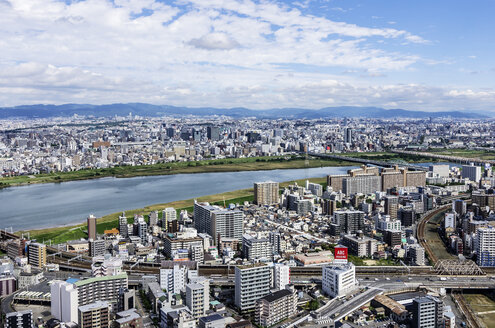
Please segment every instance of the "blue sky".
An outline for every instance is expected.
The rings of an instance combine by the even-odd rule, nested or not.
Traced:
[[[91,0],[69,1],[47,0],[0,0],[0,106],[43,103],[86,103],[143,102],[184,106],[248,107],[253,109],[289,107],[317,108],[342,105],[369,106],[433,111],[446,110],[495,110],[495,62],[492,58],[495,49],[493,16],[495,1],[406,1],[302,0],[294,1],[214,0]]]

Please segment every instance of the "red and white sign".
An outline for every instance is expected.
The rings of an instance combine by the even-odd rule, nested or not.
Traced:
[[[345,247],[335,247],[334,254],[334,258],[337,260],[348,260],[348,249]]]

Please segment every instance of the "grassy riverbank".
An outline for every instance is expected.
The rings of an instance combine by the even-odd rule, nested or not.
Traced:
[[[60,172],[48,174],[42,174],[31,176],[20,176],[0,178],[0,188],[13,186],[43,183],[52,183],[92,179],[106,177],[113,177],[124,178],[141,176],[164,175],[191,173],[230,172],[285,169],[311,168],[320,167],[339,166],[356,165],[354,163],[337,160],[317,159],[310,158],[307,163],[303,157],[292,155],[294,156],[239,158],[233,158],[187,162],[175,162],[137,166],[122,166],[105,169],[90,169],[68,172]]]
[[[455,148],[453,149],[431,149],[426,152],[428,152],[437,155],[442,155],[459,157],[466,158],[473,158],[485,160],[495,160],[495,151],[481,150],[477,150],[462,148]]]
[[[37,239],[37,241],[42,242],[56,244],[87,237],[87,228],[86,223],[82,223],[69,226],[42,229],[16,232],[18,235],[29,232],[31,239]],[[254,190],[251,188],[200,197],[196,199],[199,201],[204,201],[219,205],[234,203],[242,203],[246,201],[252,202],[254,198]],[[183,200],[166,203],[147,206],[143,208],[126,211],[125,213],[129,223],[131,223],[135,214],[142,215],[147,219],[150,212],[157,210],[161,216],[161,210],[167,207],[174,207],[177,211],[186,210],[192,212],[194,203],[194,199]],[[106,229],[118,228],[118,218],[122,212],[117,212],[102,217],[98,219],[97,228],[98,233],[103,233]],[[292,183],[304,184],[306,180],[301,180],[282,182],[279,186],[284,187]],[[309,180],[315,183],[326,184],[326,178],[310,178]]]

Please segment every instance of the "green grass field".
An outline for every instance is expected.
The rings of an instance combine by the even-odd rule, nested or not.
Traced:
[[[455,156],[459,157],[472,158],[476,158],[488,160],[495,160],[495,151],[473,150],[461,148],[457,148],[455,149],[432,149],[428,150],[428,152],[440,155]]]
[[[48,174],[41,174],[33,176],[21,176],[0,178],[0,188],[19,185],[42,183],[52,183],[108,177],[116,177],[121,178],[141,176],[178,174],[185,173],[231,172],[263,170],[307,168],[320,167],[356,165],[349,162],[336,160],[316,159],[309,159],[307,163],[304,158],[297,156],[288,156],[286,157],[262,157],[225,159],[185,162],[176,162],[138,166],[123,166],[105,169],[88,169],[70,172],[60,172]]]
[[[495,299],[491,298],[484,294],[464,294],[465,299],[469,305],[480,319],[484,322],[487,328],[495,328]]]
[[[49,243],[50,239],[52,244],[57,244],[82,238],[87,238],[87,227],[85,223],[75,225],[17,232],[18,235],[29,232],[31,239],[36,239],[40,242]],[[200,197],[196,201],[202,201],[221,206],[231,204],[229,203],[241,204],[246,201],[252,202],[254,198],[254,190],[251,188]],[[182,210],[193,211],[194,199],[187,199],[178,201],[147,206],[143,208],[131,210],[125,212],[128,222],[132,222],[134,214],[144,215],[146,219],[150,212],[155,210],[159,211],[159,215],[161,215],[160,211],[167,207],[173,207],[179,212]],[[102,233],[106,230],[118,227],[118,218],[122,212],[117,212],[102,217],[98,219],[97,228],[98,233]],[[279,185],[284,187],[295,182],[301,185],[305,183],[306,179],[284,182]],[[326,184],[326,178],[309,178],[310,182]]]

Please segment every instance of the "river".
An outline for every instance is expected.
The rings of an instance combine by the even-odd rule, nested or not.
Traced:
[[[106,178],[59,183],[41,184],[6,188],[0,190],[0,229],[12,228],[14,231],[67,225],[84,221],[90,213],[98,217],[111,213],[143,207],[154,204],[164,203],[253,187],[254,182],[270,180],[279,182],[316,177],[323,177],[329,174],[341,174],[354,167],[325,167],[318,168],[259,171],[227,172],[215,173],[184,174],[127,178]]]

